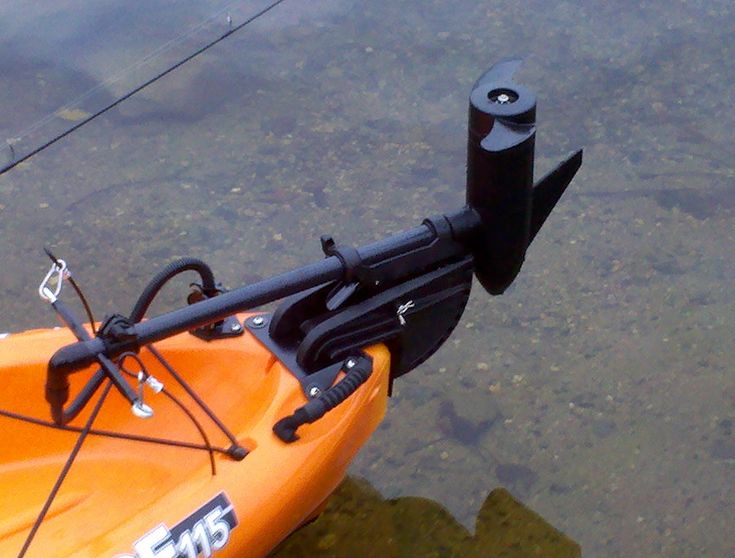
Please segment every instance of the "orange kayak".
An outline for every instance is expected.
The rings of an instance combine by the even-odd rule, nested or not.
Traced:
[[[383,346],[372,346],[373,374],[349,399],[315,423],[300,427],[298,440],[288,445],[273,435],[272,426],[307,401],[298,382],[251,334],[209,343],[184,332],[159,343],[156,347],[228,426],[248,453],[240,462],[215,452],[216,475],[212,473],[208,451],[90,434],[31,544],[27,556],[48,557],[117,557],[263,556],[296,528],[313,518],[344,476],[348,464],[379,423],[386,409],[389,355]],[[0,466],[0,556],[17,556],[73,444],[76,434],[1,416],[4,434]],[[47,362],[56,349],[75,340],[70,332],[58,328],[13,334],[0,340],[0,408],[47,421],[49,408],[43,396]],[[112,391],[94,424],[94,430],[177,440],[201,446],[202,438],[193,424],[172,401],[158,394],[146,400],[156,413],[144,421],[131,414],[128,402]],[[227,442],[173,381],[170,390],[190,408],[207,432],[213,445],[226,446]],[[141,355],[151,372],[168,387],[166,373],[142,351]],[[71,425],[84,424],[90,405]]]

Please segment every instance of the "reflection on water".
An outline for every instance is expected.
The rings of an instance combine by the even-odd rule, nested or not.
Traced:
[[[547,523],[543,518],[520,503],[506,490],[499,488],[488,493],[477,516],[473,533],[456,521],[448,511],[436,502],[425,498],[405,497],[389,500],[385,499],[366,481],[348,477],[330,499],[325,510],[317,520],[293,534],[270,557],[304,558],[313,556],[358,558],[380,556],[386,558],[413,556],[418,557],[527,558],[533,556],[542,556],[546,558],[579,558],[581,554],[579,545]]]
[[[0,178],[0,332],[54,323],[34,291],[48,264],[40,248],[46,243],[71,263],[97,314],[128,310],[147,280],[166,261],[185,254],[205,258],[230,288],[320,258],[319,234],[333,234],[342,242],[359,244],[417,224],[423,217],[458,207],[463,201],[467,97],[474,80],[494,61],[514,54],[529,55],[518,80],[538,92],[538,176],[576,147],[585,147],[585,165],[529,252],[524,270],[507,294],[491,299],[477,289],[456,333],[428,363],[398,382],[385,422],[351,469],[388,497],[423,496],[442,504],[465,528],[472,525],[489,486],[502,486],[580,544],[588,556],[724,556],[733,555],[735,385],[733,381],[735,306],[733,244],[735,240],[732,85],[735,81],[732,34],[735,6],[728,0],[673,2],[533,1],[497,4],[469,1],[294,3],[288,0],[283,9],[121,108]],[[17,104],[43,106],[43,89],[34,81],[39,69],[11,47],[0,51],[0,68],[25,68],[2,86],[5,119]],[[67,89],[100,81],[97,73],[54,67]],[[184,295],[172,293],[157,309],[178,305]]]

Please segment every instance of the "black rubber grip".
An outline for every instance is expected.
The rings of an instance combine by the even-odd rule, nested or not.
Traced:
[[[274,433],[284,442],[290,443],[299,439],[296,433],[297,429],[304,424],[315,422],[344,401],[360,387],[368,379],[372,372],[372,361],[367,355],[353,359],[347,359],[356,361],[355,365],[348,370],[344,378],[338,383],[327,390],[317,397],[296,410],[293,414],[278,421],[273,428]]]

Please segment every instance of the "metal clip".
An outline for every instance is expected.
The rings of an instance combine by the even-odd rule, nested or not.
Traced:
[[[57,300],[62,288],[63,280],[71,275],[68,271],[66,262],[61,259],[57,259],[51,266],[39,287],[38,291],[41,298],[52,304]],[[52,290],[53,280],[57,281]]]
[[[149,418],[153,416],[154,412],[152,408],[141,401],[137,401],[132,405],[131,410],[134,415],[139,418]]]
[[[145,379],[144,383],[151,389],[156,393],[160,393],[164,388],[164,384],[152,375],[150,375]]]
[[[137,374],[138,384],[138,398],[133,404],[131,409],[133,414],[140,418],[149,418],[153,416],[154,412],[152,408],[144,402],[144,388],[146,385],[152,389],[155,393],[160,393],[164,387],[163,383],[153,376],[142,370]]]
[[[397,312],[398,319],[401,326],[406,326],[406,321],[403,315],[410,309],[415,307],[415,304],[413,300],[409,300],[409,301],[403,304],[399,305]]]

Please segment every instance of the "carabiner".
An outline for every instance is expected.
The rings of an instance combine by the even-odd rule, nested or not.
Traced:
[[[61,259],[57,259],[52,264],[48,272],[39,287],[38,291],[41,298],[52,304],[57,300],[62,288],[63,280],[70,275],[68,271],[66,262]],[[56,283],[52,290],[51,284],[55,278]]]

